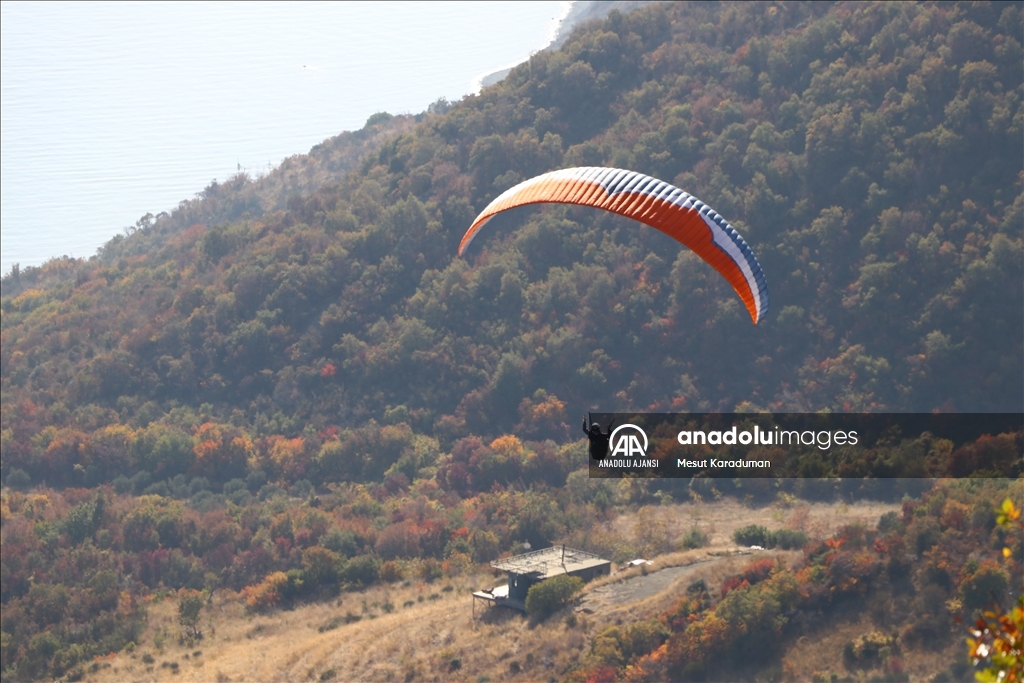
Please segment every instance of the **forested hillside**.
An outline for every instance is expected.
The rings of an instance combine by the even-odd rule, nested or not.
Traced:
[[[457,103],[438,102],[418,117],[373,116],[363,131],[341,135],[260,180],[241,176],[213,186],[169,215],[145,218],[90,260],[59,259],[3,276],[1,357],[2,411],[4,667],[24,678],[66,670],[84,657],[128,643],[145,613],[135,599],[157,588],[243,588],[257,609],[321,595],[317,586],[348,586],[490,559],[524,541],[545,544],[569,537],[621,506],[655,501],[652,492],[586,484],[576,422],[584,411],[661,411],[1020,412],[1024,406],[1024,167],[1021,142],[1024,131],[1024,14],[1019,3],[703,4],[657,4],[578,28],[559,50],[535,54],[503,81]],[[583,207],[522,209],[497,217],[460,260],[455,247],[477,212],[502,191],[539,172],[584,164],[616,166],[663,178],[699,197],[731,222],[756,252],[771,290],[772,309],[756,327],[726,282],[678,243],[641,225]],[[941,589],[951,596],[970,573],[963,545],[950,552]],[[977,516],[941,528],[991,530],[977,491],[956,493]],[[978,453],[1020,453],[1019,433],[964,446]],[[915,444],[934,458],[954,458],[953,444]],[[939,521],[931,538],[914,537],[918,556],[939,541]],[[902,520],[913,526],[926,509],[909,507]],[[103,615],[88,634],[73,625]],[[12,488],[50,486],[26,497]],[[995,540],[976,552],[994,558]],[[874,553],[859,535],[856,552]]]
[[[581,408],[729,410],[740,404],[776,410],[1019,410],[1022,404],[1021,113],[1020,7],[1011,6],[651,7],[580,32],[559,52],[539,54],[482,95],[427,114],[413,130],[390,138],[353,173],[278,212],[264,213],[243,179],[209,190],[209,203],[239,203],[250,217],[176,230],[157,224],[108,246],[91,262],[56,262],[4,278],[3,351],[6,463],[34,466],[30,434],[45,425],[88,433],[110,424],[190,427],[209,419],[232,422],[255,437],[393,421],[444,440],[472,433],[497,435],[528,419],[545,402],[564,401],[574,417]],[[675,181],[730,219],[751,243],[768,276],[773,308],[765,324],[752,329],[726,286],[683,248],[651,230],[585,209],[524,210],[497,220],[464,261],[454,258],[454,246],[476,211],[505,188],[532,174],[567,165],[623,166]]]

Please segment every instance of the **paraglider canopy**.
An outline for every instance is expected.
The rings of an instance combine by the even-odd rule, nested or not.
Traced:
[[[553,171],[527,180],[502,193],[479,214],[462,238],[458,252],[461,257],[481,228],[494,216],[503,211],[528,204],[547,203],[575,204],[603,209],[644,223],[665,233],[688,247],[725,277],[744,303],[755,325],[761,320],[769,307],[769,295],[764,275],[748,244],[722,217],[701,201],[673,185],[633,171],[600,167],[578,167]]]

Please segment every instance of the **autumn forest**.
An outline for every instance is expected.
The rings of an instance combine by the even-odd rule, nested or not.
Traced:
[[[775,501],[877,499],[901,506],[871,527],[851,526],[826,537],[786,536],[804,558],[792,564],[757,561],[717,586],[695,585],[648,619],[599,631],[557,679],[710,680],[809,676],[779,663],[786,647],[810,629],[805,615],[869,610],[887,639],[850,645],[848,676],[907,681],[899,652],[935,647],[934,681],[970,678],[958,625],[994,602],[1007,608],[1021,585],[1022,539],[996,522],[996,507],[1009,495],[1019,501],[1024,427],[963,442],[919,434],[901,435],[856,458],[829,460],[808,472],[816,486],[779,482],[758,488],[698,486],[687,480],[590,480],[579,420],[586,412],[1024,412],[1024,59],[1021,3],[839,3],[654,4],[579,26],[560,49],[537,53],[498,83],[458,102],[439,100],[418,116],[375,114],[360,131],[342,133],[259,178],[240,175],[215,183],[171,212],[145,216],[89,259],[60,258],[5,274],[2,283],[2,679],[84,676],[92,658],[139,645],[153,596],[234,594],[252,614],[266,614],[387,582],[445,580],[521,548],[566,543],[618,560],[701,545],[700,533],[676,538],[610,532],[615,516],[699,497],[734,496],[755,507]],[[496,217],[461,260],[456,246],[477,213],[500,193],[532,175],[570,166],[614,166],[659,177],[699,197],[731,222],[755,251],[771,288],[771,310],[756,327],[726,281],[677,242],[632,221],[583,207],[522,208]],[[882,491],[862,482],[872,477],[929,477]]]

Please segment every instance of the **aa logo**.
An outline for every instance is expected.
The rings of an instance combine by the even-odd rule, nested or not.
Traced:
[[[648,439],[646,433],[636,425],[630,424],[623,424],[612,431],[609,440],[612,449],[610,457],[645,457],[648,446]]]

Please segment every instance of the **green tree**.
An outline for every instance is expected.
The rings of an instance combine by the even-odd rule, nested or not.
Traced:
[[[582,579],[567,575],[561,575],[543,581],[531,587],[528,591],[526,601],[527,613],[533,618],[539,621],[545,619],[554,613],[568,605],[583,587],[584,583]]]
[[[206,592],[188,589],[183,589],[179,591],[178,610],[178,621],[186,631],[186,636],[190,639],[200,639],[202,634],[198,627],[201,611],[207,600]]]

